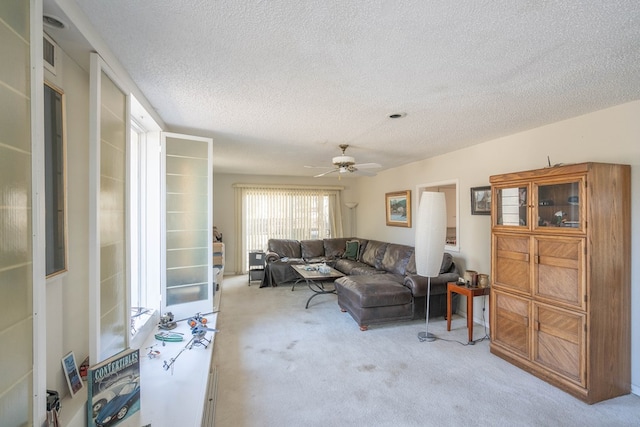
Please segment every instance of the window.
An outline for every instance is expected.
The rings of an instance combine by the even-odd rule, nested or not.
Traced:
[[[265,249],[269,238],[297,239],[297,240],[339,237],[343,236],[338,188],[275,187],[243,186],[236,185],[236,190],[240,192],[242,214],[242,234],[238,241],[243,242],[242,249],[243,268],[247,268],[247,251]]]
[[[44,125],[45,147],[45,208],[46,252],[46,275],[51,276],[66,271],[67,240],[66,231],[66,190],[65,167],[65,152],[63,126],[63,93],[49,85],[44,84]]]
[[[130,268],[130,280],[129,284],[131,319],[131,347],[140,347],[150,332],[154,331],[159,319],[160,299],[161,263],[159,250],[161,229],[160,200],[161,187],[160,182],[160,128],[152,117],[133,95],[130,95],[131,102],[129,119],[130,123],[129,144],[127,162],[129,170],[128,183],[127,218],[129,229],[129,242],[127,250]]]
[[[143,218],[140,214],[140,205],[141,201],[140,196],[143,190],[140,186],[140,172],[139,157],[140,146],[144,141],[145,136],[141,127],[137,124],[135,120],[132,120],[130,134],[130,152],[129,165],[130,169],[129,210],[130,243],[131,271],[130,279],[131,295],[132,316],[137,315],[136,310],[140,310],[144,306],[145,300],[141,284],[141,265],[143,261],[140,255],[140,245],[142,244],[140,236],[140,222]]]

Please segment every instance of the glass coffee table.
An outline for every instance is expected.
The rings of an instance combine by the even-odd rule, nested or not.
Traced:
[[[304,281],[314,294],[307,300],[305,308],[307,309],[311,300],[315,297],[322,294],[336,293],[335,288],[331,289],[325,289],[323,281],[324,282],[332,281],[345,275],[334,268],[320,264],[307,264],[305,265],[292,265],[293,268],[300,277],[295,283],[293,289],[297,283]],[[320,265],[328,269],[327,272],[319,272]]]

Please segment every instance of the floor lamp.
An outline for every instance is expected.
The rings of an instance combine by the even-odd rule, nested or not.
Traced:
[[[445,194],[438,192],[422,192],[420,200],[415,231],[415,258],[417,274],[428,278],[428,286],[426,298],[426,330],[418,334],[419,341],[433,341],[437,338],[428,331],[431,278],[438,276],[442,262],[446,237],[446,209]]]
[[[354,209],[358,206],[358,202],[345,202],[345,206],[350,209],[350,231],[351,237],[356,237],[357,232],[356,231],[355,218],[354,213]]]

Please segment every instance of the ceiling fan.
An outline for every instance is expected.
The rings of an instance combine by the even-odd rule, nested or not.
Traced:
[[[332,161],[333,165],[333,169],[314,176],[315,177],[320,177],[337,172],[341,174],[344,173],[355,173],[359,175],[371,176],[375,176],[375,173],[362,170],[365,169],[373,169],[383,167],[377,163],[370,163],[356,164],[354,157],[345,155],[345,150],[350,146],[347,144],[343,144],[339,145],[342,151],[342,156],[333,157]],[[330,166],[304,166],[308,168],[330,168]]]

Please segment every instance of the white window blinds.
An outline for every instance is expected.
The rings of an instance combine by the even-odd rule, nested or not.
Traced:
[[[252,250],[266,250],[268,238],[277,238],[303,240],[308,239],[318,239],[343,236],[340,203],[340,188],[295,187],[236,185],[237,212],[241,212],[237,229],[237,241],[243,243],[239,245],[241,253],[235,258],[242,261],[237,271],[247,272],[247,253]]]

